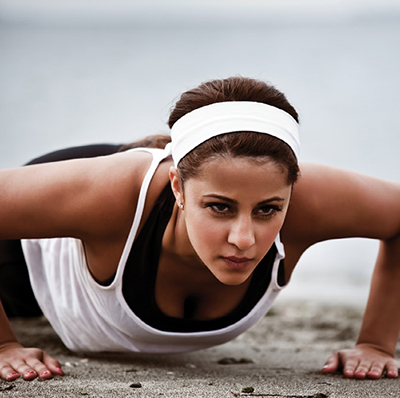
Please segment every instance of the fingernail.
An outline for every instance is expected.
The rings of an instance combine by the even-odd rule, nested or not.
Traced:
[[[44,371],[40,373],[40,376],[43,377],[49,376],[51,373],[48,371]]]
[[[19,374],[15,372],[12,372],[7,375],[7,379],[11,379],[15,377],[16,376],[20,377],[19,376]]]
[[[56,369],[60,374],[64,374],[63,370],[59,367],[56,368]]]

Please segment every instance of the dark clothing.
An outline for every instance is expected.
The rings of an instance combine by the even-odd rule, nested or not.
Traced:
[[[122,145],[108,144],[94,144],[92,145],[88,145],[73,147],[55,151],[44,155],[34,159],[26,164],[29,165],[44,163],[54,162],[73,159],[85,158],[89,158],[108,155],[118,152]]]
[[[22,250],[21,244],[19,240],[9,240],[7,241],[0,241],[0,299],[8,317],[33,317],[40,316],[42,313],[36,301],[30,284],[28,272]]]

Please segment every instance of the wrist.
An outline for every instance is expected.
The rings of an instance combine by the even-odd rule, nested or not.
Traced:
[[[23,346],[16,340],[9,340],[7,341],[1,341],[0,344],[0,352],[5,349],[12,348],[19,348]]]
[[[393,358],[394,356],[394,351],[396,350],[391,350],[379,344],[362,340],[359,339],[356,343],[356,347],[362,348],[366,348],[375,350],[380,352]]]

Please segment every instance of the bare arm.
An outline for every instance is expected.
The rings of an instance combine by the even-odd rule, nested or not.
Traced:
[[[317,242],[332,238],[359,237],[375,238],[381,241],[379,254],[373,276],[370,295],[358,341],[355,349],[340,351],[329,358],[324,368],[324,372],[331,372],[342,368],[346,377],[379,378],[385,370],[389,377],[397,377],[397,363],[393,358],[400,328],[400,242],[400,184],[381,180],[324,166],[304,165],[302,180],[294,190],[293,201],[283,233],[289,243],[289,256],[292,260],[292,266],[306,248]]]
[[[394,360],[394,356],[400,328],[400,248],[400,236],[391,240],[381,242],[379,253],[373,275],[369,298],[357,344],[353,350],[343,350],[336,353],[329,358],[322,370],[327,373],[343,368],[344,375],[351,378],[379,378],[385,371],[388,377],[397,377],[399,364]]]
[[[142,158],[148,154],[138,152],[135,158],[124,153],[103,157],[42,164],[0,171],[0,239],[34,238],[67,236],[85,239],[95,235],[119,233],[120,227],[119,222],[123,222],[126,217],[126,209],[134,207],[147,164]]]
[[[381,246],[372,281],[370,295],[367,308],[358,342],[361,343],[374,344],[375,341],[382,341],[381,349],[386,352],[392,354],[395,350],[398,338],[398,332],[400,329],[400,290],[399,286],[400,282],[400,236],[392,240],[381,242]],[[386,319],[391,327],[385,330],[380,326],[383,325]]]
[[[103,251],[112,251],[116,245],[116,255],[123,245],[130,226],[141,183],[149,163],[149,154],[139,152],[134,158],[124,153],[101,158],[76,160],[0,171],[0,239],[39,238],[70,236],[82,239],[88,253],[96,252],[96,248],[101,247]],[[23,347],[19,344],[0,302],[0,376],[8,380],[13,380],[22,375],[27,381],[36,377],[49,378],[63,373],[59,363],[40,349]],[[100,257],[105,259],[102,264],[95,264],[93,267],[98,275],[110,273],[115,264],[101,253]]]

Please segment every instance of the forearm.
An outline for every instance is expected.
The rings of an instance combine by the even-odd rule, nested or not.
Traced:
[[[381,242],[379,253],[372,280],[370,294],[357,344],[366,343],[374,346],[378,349],[393,355],[397,344],[400,327],[400,235],[396,238],[388,241]]]
[[[0,348],[3,344],[7,343],[18,342],[17,338],[11,327],[11,326],[0,300]]]

